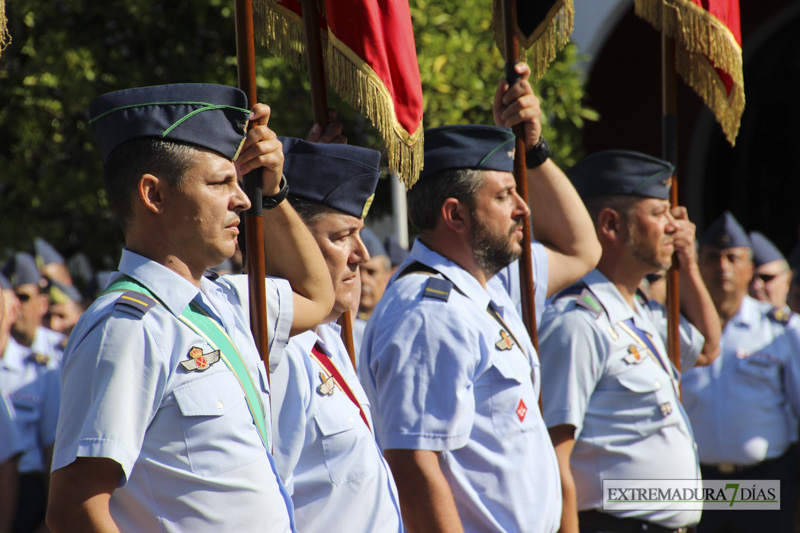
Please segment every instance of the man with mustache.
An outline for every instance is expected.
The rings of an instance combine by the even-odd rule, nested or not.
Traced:
[[[710,298],[701,280],[694,245],[694,226],[688,219],[685,207],[670,209],[669,192],[673,167],[665,161],[632,151],[607,151],[588,156],[567,172],[593,219],[603,254],[596,268],[576,284],[557,295],[545,311],[539,333],[542,365],[544,417],[558,457],[563,491],[562,532],[676,531],[697,523],[701,511],[684,511],[665,502],[624,510],[604,511],[603,479],[690,479],[700,486],[698,464],[688,420],[680,404],[678,392],[679,375],[668,358],[663,308],[637,291],[643,277],[669,267],[675,254],[679,265],[682,308],[697,329],[681,321],[681,368],[710,363],[718,352],[719,327]]]
[[[741,226],[731,213],[726,211],[708,229],[701,238],[699,252],[700,270],[711,295],[722,326],[721,355],[711,366],[685,372],[683,383],[683,401],[694,428],[703,477],[723,480],[780,479],[780,511],[707,511],[698,527],[699,532],[792,531],[796,486],[797,450],[792,444],[796,439],[797,419],[800,409],[800,318],[783,307],[774,307],[770,302],[760,302],[748,296],[748,288],[754,272],[752,243]]]
[[[409,531],[458,531],[555,532],[560,516],[560,489],[556,459],[537,405],[540,379],[538,358],[515,305],[504,287],[492,285],[492,277],[525,252],[533,254],[537,301],[543,307],[546,294],[564,287],[587,272],[599,256],[599,247],[591,229],[591,223],[573,188],[549,156],[541,131],[539,103],[528,82],[528,66],[516,65],[523,80],[510,88],[501,80],[493,108],[496,126],[463,125],[436,128],[425,131],[425,166],[418,182],[409,191],[409,217],[420,233],[407,259],[398,269],[367,325],[357,368],[375,417],[375,433],[397,482],[404,523]],[[524,128],[531,209],[519,198],[512,173],[515,139],[509,127],[519,124]],[[533,231],[541,243],[522,243],[521,221],[532,213]]]
[[[110,284],[79,321],[71,334],[62,365],[62,400],[57,429],[47,523],[53,531],[295,532],[291,499],[281,483],[271,453],[269,380],[250,330],[247,276],[206,277],[206,271],[234,255],[241,213],[252,205],[240,186],[240,178],[255,170],[261,178],[264,236],[269,272],[284,277],[264,279],[267,301],[267,329],[271,357],[278,361],[289,336],[307,330],[328,315],[334,300],[331,282],[320,251],[307,229],[287,201],[281,142],[267,125],[271,109],[260,103],[249,109],[245,93],[232,87],[206,84],[176,84],[116,91],[96,98],[90,106],[90,123],[104,160],[105,189],[122,225],[126,246]]]

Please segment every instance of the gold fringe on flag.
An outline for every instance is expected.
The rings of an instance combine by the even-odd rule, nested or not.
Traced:
[[[7,22],[8,24],[7,18],[5,12],[5,0],[0,0],[0,54],[11,42],[11,37],[8,31]]]
[[[423,163],[423,124],[413,133],[406,132],[395,117],[393,100],[384,84],[372,68],[329,32],[321,32],[323,47],[327,41],[325,65],[326,80],[342,99],[365,115],[379,132],[387,148],[389,172],[399,178],[409,190],[417,180]],[[294,68],[306,69],[306,59],[303,21],[297,14],[270,0],[254,0],[255,37],[274,54],[287,60]]]
[[[574,20],[574,7],[573,0],[557,0],[546,16],[531,35],[527,36],[517,27],[517,39],[520,50],[520,57],[527,57],[527,51],[530,51],[532,58],[530,62],[531,74],[530,81],[533,85],[542,78],[558,52],[564,48],[569,41],[569,37],[573,30]],[[492,24],[494,40],[502,54],[504,39],[502,17],[494,15]],[[492,13],[501,13],[501,0],[492,0]]]
[[[661,31],[662,24],[667,35],[676,40],[681,46],[676,48],[676,70],[690,87],[701,97],[714,114],[730,144],[734,146],[745,105],[745,99],[741,48],[732,33],[721,21],[699,6],[688,0],[635,0],[635,13]],[[714,67],[724,71],[732,78],[733,86],[729,95],[722,79]]]
[[[399,177],[409,190],[417,180],[422,167],[423,157],[423,127],[421,122],[416,132],[409,133],[399,124],[395,117],[393,100],[384,84],[371,67],[334,36],[329,34],[326,67],[327,81],[342,98],[355,108],[360,110],[372,123],[380,133],[387,147],[390,173]]]

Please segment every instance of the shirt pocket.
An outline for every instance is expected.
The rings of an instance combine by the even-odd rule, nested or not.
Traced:
[[[266,451],[249,410],[244,392],[233,374],[226,368],[180,386],[174,390],[175,400],[182,415],[181,421],[188,458],[192,472],[207,477],[217,475],[262,459]]]
[[[533,427],[534,415],[529,412],[533,409],[538,409],[538,400],[533,393],[533,385],[531,379],[531,370],[519,352],[515,351],[510,353],[492,354],[492,365],[486,373],[489,380],[492,423],[494,431],[499,437],[508,437],[531,431]],[[518,361],[511,359],[518,357]]]
[[[749,381],[755,381],[761,383],[765,382],[774,386],[779,386],[780,382],[780,365],[776,362],[755,357],[752,355],[745,358],[736,358],[736,364],[737,374]]]
[[[343,391],[337,389],[335,394],[339,394],[347,401],[346,406],[343,401],[335,402],[327,401],[325,406],[314,415],[314,419],[320,434],[326,468],[329,474],[331,482],[335,485],[340,485],[366,476],[367,452],[363,443],[368,442],[363,432],[370,431],[364,427],[356,427],[364,424],[359,412]],[[369,438],[373,439],[370,432]]]
[[[665,426],[678,422],[677,407],[675,403],[675,397],[671,389],[672,385],[668,377],[655,377],[649,372],[637,372],[635,367],[630,370],[618,376],[618,380],[623,389],[627,399],[626,403],[628,408],[623,415],[633,422],[638,433],[643,436],[648,436],[657,432]]]

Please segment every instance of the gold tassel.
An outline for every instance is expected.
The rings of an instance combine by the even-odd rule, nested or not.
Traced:
[[[302,19],[293,12],[281,6],[272,0],[254,0],[253,5],[255,38],[273,53],[287,61],[293,67],[299,69],[305,69],[306,59],[303,24]]]
[[[681,45],[676,54],[676,70],[686,82],[704,101],[714,114],[730,144],[734,146],[745,105],[745,99],[741,49],[730,30],[715,17],[689,0],[635,0],[635,13],[660,31],[663,25],[665,33]],[[729,96],[718,73],[713,69],[714,65],[732,77],[733,87]]]
[[[331,34],[328,39],[326,70],[327,81],[342,98],[365,115],[380,133],[387,147],[390,173],[396,175],[409,190],[417,180],[422,167],[423,157],[423,127],[421,123],[414,133],[406,132],[395,118],[394,105],[391,96],[382,81],[370,66],[349,50],[347,46]]]
[[[5,12],[5,0],[0,0],[0,53],[6,49],[11,42],[11,37],[8,31],[8,23]]]
[[[532,56],[530,81],[532,85],[538,82],[544,75],[551,62],[555,59],[556,55],[569,41],[569,37],[573,30],[574,20],[574,7],[573,0],[561,0],[554,4],[550,11],[543,21],[528,38],[517,27],[516,35],[519,45],[521,58],[527,57],[527,53],[529,49]],[[496,44],[499,50],[503,51],[504,33],[502,22],[502,17],[496,15],[493,19],[493,33]],[[493,13],[497,14],[501,12],[500,0],[493,0],[492,7]]]

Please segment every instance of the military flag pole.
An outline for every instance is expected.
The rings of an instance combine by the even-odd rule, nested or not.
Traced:
[[[267,329],[265,280],[266,274],[262,208],[262,179],[260,170],[255,170],[244,176],[244,189],[253,206],[245,213],[245,258],[248,277],[249,303],[251,330],[265,368],[269,381],[269,349]],[[245,92],[250,106],[257,102],[252,0],[236,0],[235,9],[238,79],[239,88]]]

